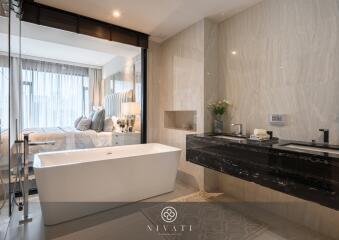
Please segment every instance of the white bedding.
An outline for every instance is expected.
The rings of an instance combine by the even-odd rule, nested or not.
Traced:
[[[30,146],[30,154],[29,158],[32,162],[33,158],[33,155],[40,152],[58,151],[62,150],[79,149],[105,147],[113,146],[113,132],[97,132],[93,130],[81,131],[77,130],[72,127],[56,127],[54,128],[39,128],[25,129],[23,133],[29,133],[29,140],[32,142],[38,142],[55,141],[55,145],[44,145]]]
[[[1,133],[0,144],[0,170],[7,169],[8,167],[8,161],[9,157],[8,152],[8,131],[4,131]]]

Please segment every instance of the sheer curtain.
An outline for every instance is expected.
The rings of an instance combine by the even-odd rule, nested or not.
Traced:
[[[21,87],[21,77],[20,79],[21,70],[20,72],[21,66],[21,62],[19,58],[15,57],[11,57],[11,70],[10,75],[11,73],[10,86],[10,109],[10,126],[11,144],[13,144],[15,139],[19,138],[19,135],[18,135],[21,131],[22,127],[21,122],[21,90],[20,85]]]
[[[8,121],[9,121],[8,117],[9,109],[8,110],[9,102],[9,97],[8,93],[9,87],[9,79],[8,58],[4,56],[0,56],[0,107],[0,112],[1,126],[1,130],[5,130],[8,126]]]
[[[22,62],[22,83],[23,105],[22,109],[23,113],[23,128],[69,126],[73,126],[74,120],[81,115],[86,115],[88,111],[88,87],[89,78],[88,77],[88,68],[74,66],[63,64],[23,59]]]
[[[101,69],[96,69],[90,68],[89,71],[89,110],[90,112],[93,108],[94,107],[102,106],[103,100],[103,92],[102,94],[103,88],[102,73]]]

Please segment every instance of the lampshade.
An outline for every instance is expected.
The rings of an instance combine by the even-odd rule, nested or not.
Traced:
[[[136,102],[124,102],[126,103],[122,103],[122,109],[121,107],[122,115],[126,116],[131,115],[137,115],[141,113],[141,111],[140,104]]]

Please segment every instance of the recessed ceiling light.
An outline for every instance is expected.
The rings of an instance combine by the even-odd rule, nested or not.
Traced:
[[[113,15],[114,18],[120,18],[121,14],[122,13],[118,10],[114,10],[112,15]]]
[[[236,51],[232,51],[231,53],[232,55],[236,55],[238,53]]]

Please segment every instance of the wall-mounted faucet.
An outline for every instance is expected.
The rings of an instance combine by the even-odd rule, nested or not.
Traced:
[[[329,129],[319,129],[319,131],[323,132],[323,140],[325,144],[328,144],[329,142]]]
[[[238,132],[234,133],[237,135],[242,135],[243,133],[243,127],[241,126],[244,126],[240,123],[232,123],[231,126],[238,126]]]

